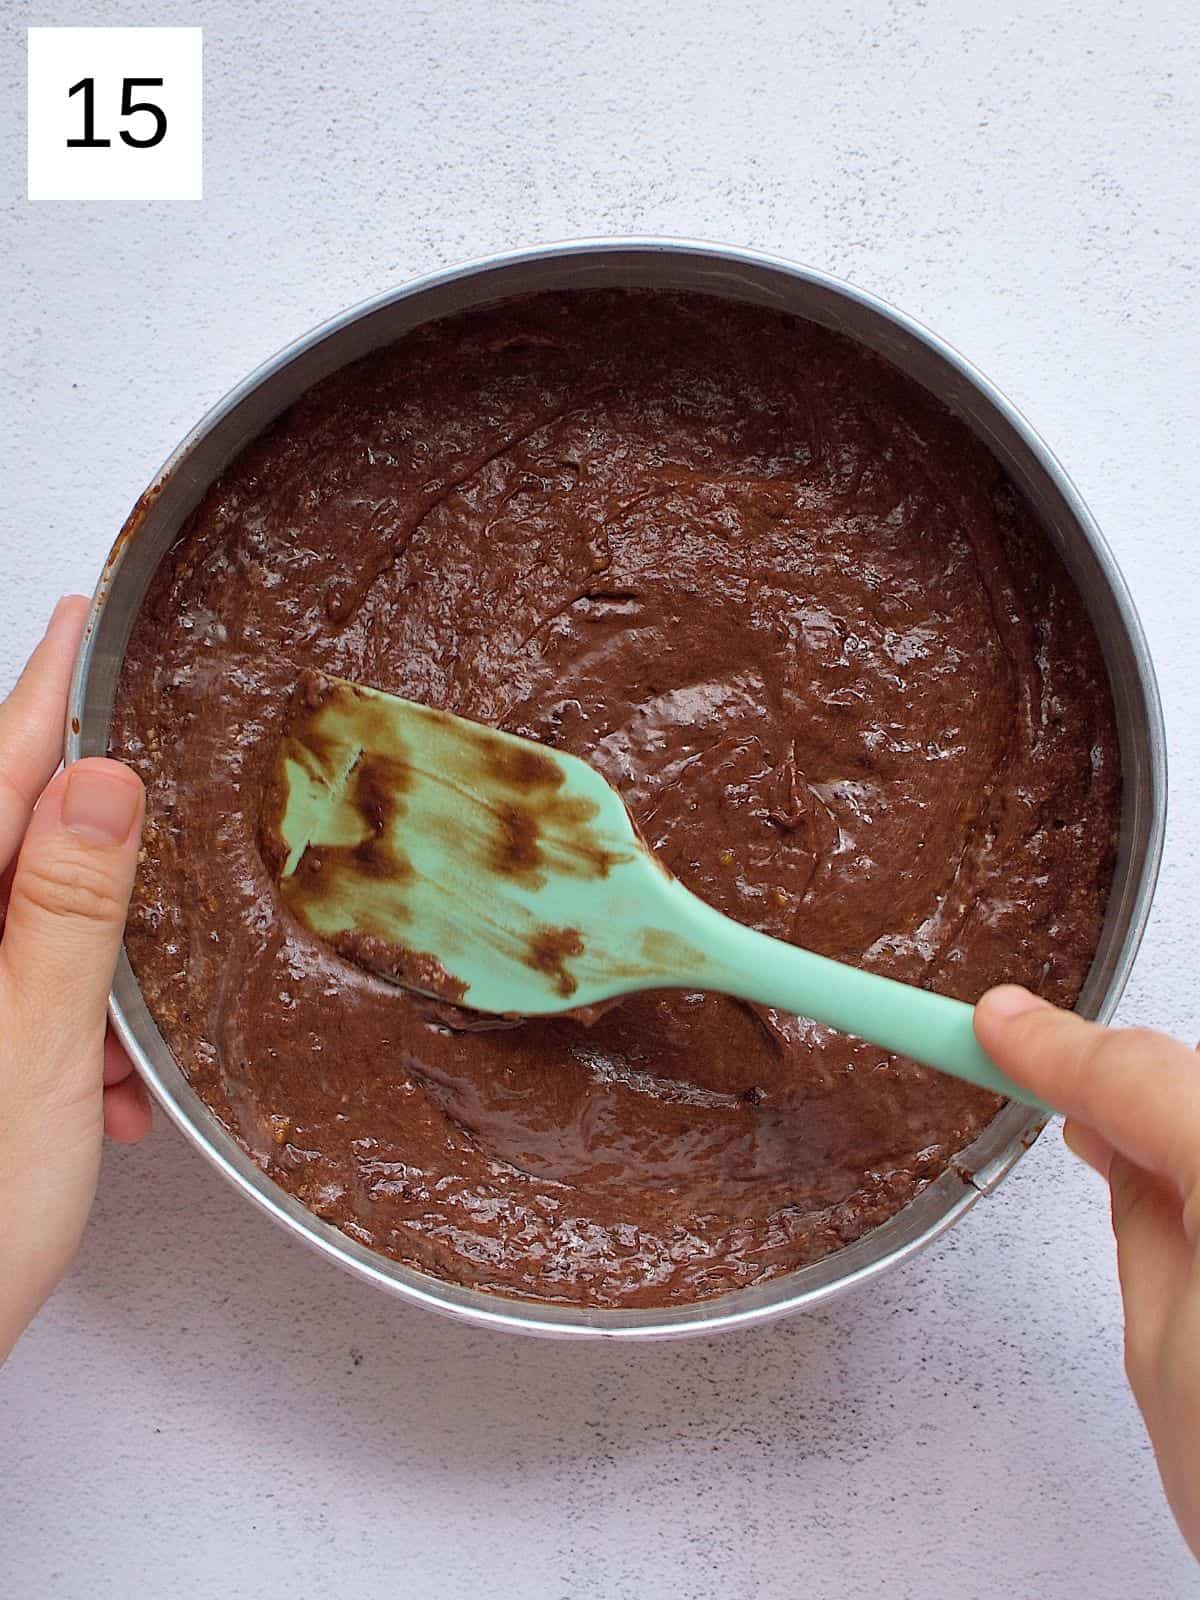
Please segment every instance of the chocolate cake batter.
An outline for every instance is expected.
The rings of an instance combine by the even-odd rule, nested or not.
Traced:
[[[294,685],[306,667],[376,686],[586,755],[624,795],[648,841],[686,885],[735,918],[828,955],[968,999],[1005,977],[1072,1003],[1095,948],[1113,867],[1119,755],[1105,671],[1080,599],[996,463],[937,403],[887,365],[836,336],[779,314],[684,296],[598,292],[536,297],[429,326],[315,387],[225,472],[161,567],[136,623],[124,667],[111,745],[149,784],[149,823],[127,946],[150,1007],[186,1073],[218,1116],[276,1181],[359,1241],[436,1274],[514,1296],[620,1307],[697,1300],[783,1272],[849,1242],[894,1213],[976,1136],[998,1106],[991,1096],[803,1020],[707,993],[657,993],[631,998],[600,1015],[475,1030],[342,960],[287,917],[261,856],[257,835],[264,787]]]

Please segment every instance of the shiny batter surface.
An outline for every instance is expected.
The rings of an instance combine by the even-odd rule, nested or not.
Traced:
[[[428,327],[316,387],[235,462],[206,498],[152,584],[128,648],[111,743],[148,781],[150,819],[127,946],[149,1004],[186,1073],[218,1116],[275,1180],[358,1240],[428,1271],[509,1295],[614,1306],[697,1300],[780,1273],[836,1249],[893,1214],[975,1137],[997,1108],[990,1096],[798,1019],[711,994],[663,993],[631,998],[589,1022],[568,1018],[476,1032],[336,957],[284,913],[257,843],[263,791],[296,677],[309,667],[453,710],[589,757],[622,792],[652,847],[688,886],[734,917],[827,954],[970,999],[1003,977],[1071,1003],[1094,952],[1112,871],[1120,778],[1111,699],[1080,598],[993,460],[939,405],[879,360],[808,323],[695,297],[602,292],[533,298]]]

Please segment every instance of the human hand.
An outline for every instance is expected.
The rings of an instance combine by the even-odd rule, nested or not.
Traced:
[[[106,1006],[134,876],[143,812],[143,788],[137,776],[113,760],[87,759],[58,774],[70,677],[89,603],[80,596],[60,601],[43,639],[8,699],[0,704],[0,1361],[61,1278],[74,1254],[95,1193],[103,1130],[124,1143],[138,1140],[150,1126],[149,1098],[117,1043],[106,1031]]]
[[[983,1048],[1010,1077],[1068,1115],[1063,1137],[1071,1150],[1108,1180],[1120,1282],[1124,1305],[1126,1373],[1149,1433],[1170,1507],[1194,1554],[1200,1559],[1200,1061],[1194,1051],[1166,1036],[1143,1029],[1110,1030],[1048,1005],[1021,989],[1006,985],[987,994],[977,1008],[975,1028]]]

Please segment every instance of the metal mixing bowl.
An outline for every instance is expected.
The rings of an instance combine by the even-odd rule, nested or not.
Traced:
[[[1166,805],[1165,740],[1155,678],[1142,631],[1121,574],[1085,505],[1053,455],[1000,392],[935,335],[873,297],[821,273],[745,250],[673,240],[623,239],[552,245],[488,259],[431,275],[344,312],[269,360],[221,401],[182,442],[134,509],[109,558],[95,596],[73,688],[67,759],[106,752],[114,696],[128,635],[154,571],[194,507],[233,457],[312,384],[434,318],[532,291],[615,286],[696,291],[796,314],[851,337],[885,357],[936,395],[984,441],[1024,493],[1082,594],[1103,649],[1116,707],[1124,773],[1119,859],[1102,937],[1077,1009],[1086,1016],[1107,1020],[1120,998],[1143,933],[1159,864]],[[122,956],[112,996],[112,1022],[147,1084],[179,1128],[240,1191],[330,1260],[406,1300],[481,1326],[556,1336],[653,1338],[747,1326],[823,1300],[869,1280],[926,1245],[993,1189],[1040,1133],[1042,1117],[1010,1103],[947,1171],[893,1218],[851,1245],[812,1265],[706,1302],[662,1309],[600,1310],[516,1301],[434,1278],[374,1253],[314,1215],[267,1177],[224,1130],[190,1086],[154,1023],[126,958]]]

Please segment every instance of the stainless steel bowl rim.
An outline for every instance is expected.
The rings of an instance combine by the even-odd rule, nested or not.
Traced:
[[[329,1260],[406,1301],[478,1326],[558,1337],[653,1339],[744,1328],[826,1300],[866,1282],[926,1247],[999,1182],[1037,1137],[1046,1119],[1011,1105],[990,1126],[1007,1119],[1004,1144],[980,1165],[963,1152],[946,1172],[892,1220],[825,1259],[755,1286],[691,1305],[632,1309],[590,1308],[512,1299],[447,1282],[381,1256],[324,1222],[270,1180],[215,1119],[176,1066],[150,1056],[142,1031],[156,1030],[123,954],[110,1007],[112,1025],[156,1099],[183,1134],[251,1201]],[[830,274],[758,251],[697,240],[634,236],[573,240],[491,255],[432,272],[345,310],[282,349],[227,393],[184,438],[161,468],[113,547],[94,596],[71,692],[66,761],[95,752],[88,725],[89,691],[100,624],[140,530],[142,507],[177,473],[211,432],[258,389],[326,340],[405,300],[524,264],[603,262],[607,258],[671,256],[774,275],[825,291],[874,316],[942,359],[1008,425],[1051,479],[1104,576],[1131,651],[1147,730],[1147,785],[1140,873],[1128,896],[1124,936],[1105,991],[1093,1009],[1099,1020],[1109,1020],[1124,990],[1147,921],[1161,858],[1166,808],[1166,744],[1159,693],[1145,636],[1123,576],[1087,507],[1057,458],[1012,403],[952,346],[914,319],[879,298]],[[923,1210],[921,1225],[905,1227],[905,1218]]]

